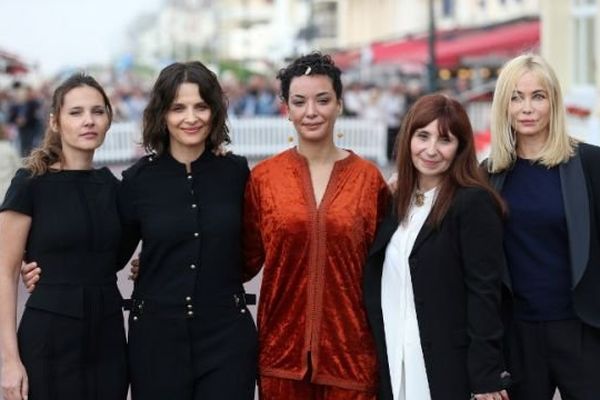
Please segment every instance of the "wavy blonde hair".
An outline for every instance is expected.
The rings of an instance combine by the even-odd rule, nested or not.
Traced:
[[[495,173],[503,171],[511,167],[517,158],[517,137],[512,125],[509,109],[512,95],[520,78],[526,73],[530,72],[535,75],[548,94],[550,106],[549,137],[538,155],[536,161],[549,168],[567,161],[573,155],[578,142],[567,134],[565,112],[560,84],[552,68],[541,56],[533,54],[523,54],[512,59],[504,65],[497,81],[491,109],[491,149],[488,164],[488,172]]]

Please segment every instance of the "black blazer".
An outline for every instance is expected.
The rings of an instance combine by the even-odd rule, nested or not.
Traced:
[[[599,235],[600,219],[600,148],[592,145],[581,143],[573,157],[559,166],[559,171],[569,239],[570,261],[573,303],[577,315],[585,324],[600,328],[600,239]],[[490,181],[497,190],[501,192],[507,172],[503,172],[490,175]],[[510,292],[511,286],[510,276],[506,268],[503,275],[503,281]]]
[[[420,336],[432,400],[465,400],[473,393],[484,393],[504,389],[508,385],[502,353],[503,328],[500,313],[501,286],[502,272],[505,267],[502,245],[502,223],[500,215],[489,193],[480,188],[462,188],[457,191],[450,209],[439,227],[435,228],[426,223],[418,234],[409,259]],[[389,371],[381,305],[381,276],[387,245],[398,226],[397,218],[391,213],[381,224],[368,257],[364,278],[365,305],[377,348],[380,380],[378,400],[393,399]]]

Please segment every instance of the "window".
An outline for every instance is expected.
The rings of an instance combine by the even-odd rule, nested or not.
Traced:
[[[315,28],[317,29],[317,37],[331,39],[337,37],[337,2],[318,2],[313,5],[313,15]]]
[[[597,56],[595,51],[596,47],[596,35],[598,29],[596,25],[597,4],[596,0],[572,0],[572,11],[574,32],[573,37],[574,41],[573,45],[574,57],[574,82],[578,85],[594,85],[596,81],[596,62]]]
[[[454,0],[443,0],[442,9],[442,15],[445,17],[452,17],[454,14]]]

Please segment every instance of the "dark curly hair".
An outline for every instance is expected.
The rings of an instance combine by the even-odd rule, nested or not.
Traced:
[[[329,55],[324,55],[319,52],[314,52],[307,55],[301,56],[293,61],[292,63],[278,72],[277,77],[281,83],[281,91],[280,95],[283,101],[287,103],[289,99],[289,91],[291,82],[294,77],[306,75],[326,75],[331,79],[333,88],[337,99],[341,100],[343,86],[341,80],[341,70],[335,64]]]
[[[182,63],[174,63],[164,68],[160,73],[153,87],[148,104],[144,110],[143,117],[142,142],[145,150],[150,153],[163,154],[169,147],[169,134],[166,124],[166,115],[174,100],[180,85],[184,83],[193,83],[199,86],[200,95],[210,108],[211,112],[211,128],[205,147],[210,150],[218,147],[224,143],[230,143],[229,130],[226,123],[227,119],[227,99],[218,81],[217,76],[199,61]]]

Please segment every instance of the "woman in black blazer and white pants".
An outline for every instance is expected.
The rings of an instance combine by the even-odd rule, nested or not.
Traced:
[[[507,399],[508,375],[505,371],[501,345],[503,334],[500,310],[501,276],[504,266],[502,246],[502,203],[478,170],[470,123],[465,111],[458,102],[442,95],[423,96],[414,104],[405,118],[398,144],[398,182],[392,211],[381,225],[369,254],[364,280],[364,293],[367,312],[377,346],[380,369],[379,400],[464,400],[470,397],[487,400]]]

